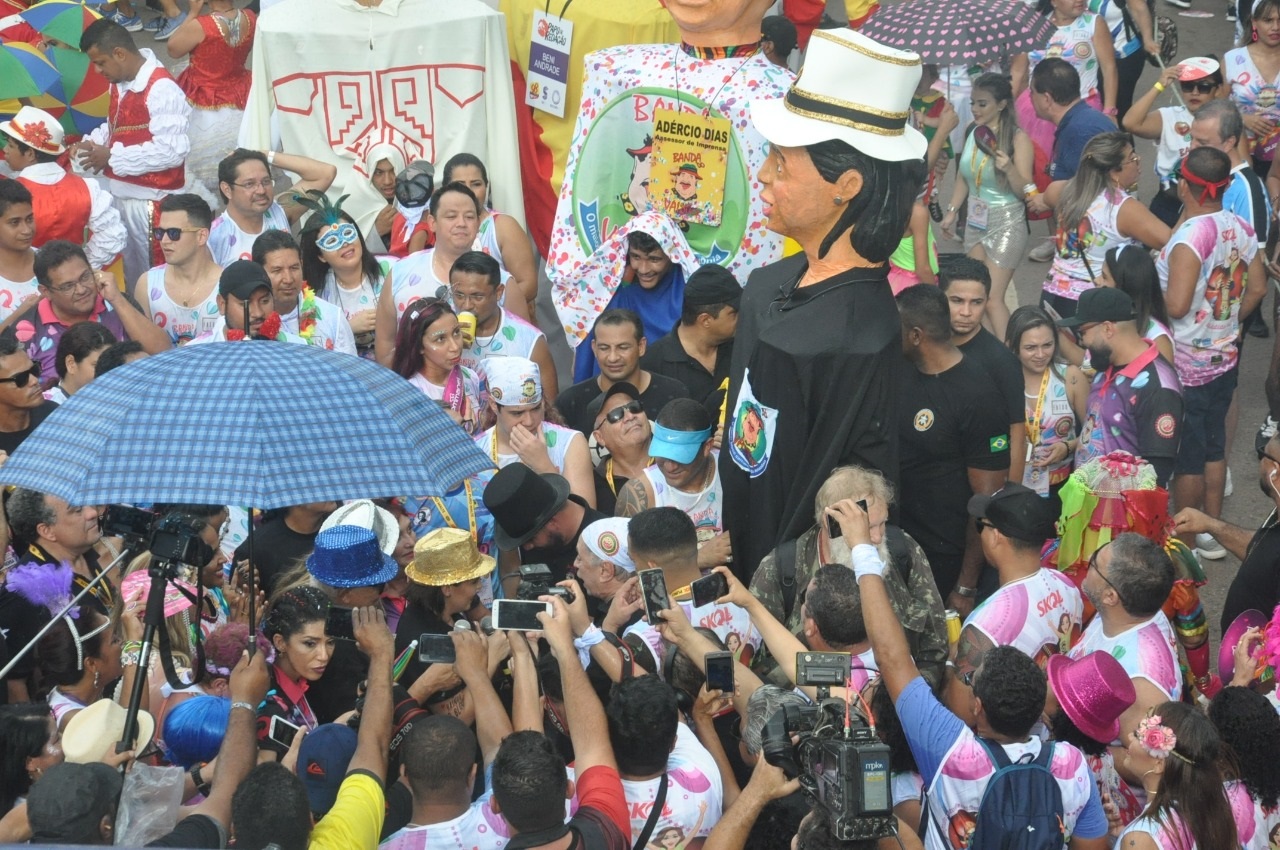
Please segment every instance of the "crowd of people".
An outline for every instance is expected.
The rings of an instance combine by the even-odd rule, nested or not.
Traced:
[[[267,339],[376,361],[445,412],[490,467],[439,492],[308,503],[259,513],[244,505],[152,504],[148,518],[188,541],[179,575],[153,580],[153,558],[103,529],[105,508],[11,486],[0,509],[0,842],[182,847],[621,850],[850,850],[869,847],[1262,850],[1280,845],[1280,536],[1280,335],[1260,306],[1279,271],[1280,173],[1269,172],[1280,131],[1280,0],[1240,3],[1238,46],[1161,65],[1153,10],[1144,2],[1039,0],[1052,32],[1043,48],[978,65],[936,67],[839,25],[808,32],[754,0],[718,3],[698,21],[681,0],[670,3],[701,81],[750,69],[770,81],[725,123],[752,168],[745,255],[789,245],[776,263],[708,256],[697,227],[649,202],[662,142],[627,149],[623,220],[582,264],[539,245],[512,211],[493,210],[487,165],[475,152],[410,163],[393,144],[370,144],[364,172],[384,204],[366,233],[335,190],[336,165],[290,152],[236,147],[258,14],[230,0],[158,0],[158,13],[118,0],[73,43],[111,87],[106,120],[79,139],[51,112],[25,103],[0,124],[0,465],[38,428],[75,427],[68,401],[106,373],[183,346]],[[1272,336],[1265,420],[1255,434],[1258,485],[1276,510],[1255,530],[1222,519],[1238,416],[1243,345]],[[1202,563],[1231,555],[1242,563],[1220,613],[1201,605]],[[1037,303],[1017,305],[1013,274],[1046,263]],[[132,35],[145,29],[187,68],[176,76]],[[562,325],[538,319],[539,281],[551,279]],[[163,583],[163,628],[144,642],[144,612]],[[3,38],[50,47],[48,36],[0,21]],[[1152,141],[1157,191],[1147,199],[1137,189]],[[856,762],[820,755],[856,745],[878,754]],[[1210,652],[1210,615],[1221,617],[1221,652]],[[805,667],[825,662],[837,675],[818,682]]]

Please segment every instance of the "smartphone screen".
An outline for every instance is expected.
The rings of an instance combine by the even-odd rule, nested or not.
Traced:
[[[695,608],[713,603],[728,593],[728,586],[727,581],[721,573],[712,573],[691,583],[691,588],[693,604]]]
[[[286,748],[290,747],[300,728],[278,716],[273,716],[270,724],[268,738]]]
[[[638,574],[647,618],[651,625],[658,623],[661,619],[659,612],[670,607],[664,574],[661,569],[640,570]]]
[[[456,661],[456,648],[449,634],[424,634],[419,637],[418,653],[419,661],[426,663],[452,663]]]
[[[825,516],[828,537],[833,540],[841,538],[842,534],[842,529],[836,516],[829,514]]]
[[[540,631],[544,628],[536,616],[542,612],[551,613],[551,604],[534,600],[522,600],[500,599],[494,601],[493,612],[493,625],[496,630]]]
[[[325,632],[328,637],[339,639],[355,641],[351,609],[331,606],[326,621]]]
[[[732,695],[734,691],[734,668],[735,664],[733,653],[726,651],[707,653],[704,657],[707,690],[719,690],[726,695]]]

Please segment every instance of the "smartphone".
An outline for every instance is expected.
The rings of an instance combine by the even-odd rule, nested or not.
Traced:
[[[273,716],[269,727],[268,738],[286,748],[291,747],[293,741],[301,728],[289,722],[278,716]]]
[[[664,575],[661,569],[650,569],[637,572],[643,598],[646,616],[651,626],[656,624],[662,619],[658,612],[668,609],[671,604],[669,600]]]
[[[693,606],[697,608],[713,603],[728,593],[728,586],[727,581],[721,573],[712,573],[691,583]]]
[[[830,539],[838,539],[842,537],[843,533],[842,529],[836,516],[828,514],[826,517],[827,532]],[[855,500],[855,504],[865,513],[869,513],[867,499]]]
[[[444,663],[449,664],[456,661],[456,649],[450,634],[424,634],[419,637],[418,652],[419,661],[425,663]]]
[[[351,609],[331,606],[326,621],[325,632],[328,637],[352,641],[355,640]]]
[[[705,653],[704,661],[706,680],[706,686],[708,690],[720,690],[723,694],[731,696],[734,692],[734,674],[735,660],[732,652],[726,651]]]
[[[529,600],[497,599],[493,605],[493,627],[498,630],[535,631],[543,631],[543,626],[536,616],[540,612],[552,613],[551,603]]]

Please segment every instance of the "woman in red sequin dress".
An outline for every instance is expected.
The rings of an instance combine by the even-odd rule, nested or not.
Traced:
[[[250,11],[236,9],[233,0],[208,0],[209,14],[201,14],[207,0],[192,0],[189,18],[167,42],[170,57],[177,58],[190,55],[190,64],[177,79],[193,108],[190,125],[191,151],[186,162],[189,172],[217,198],[219,194],[217,173],[218,163],[235,149],[243,112],[249,93],[252,77],[245,64],[252,48],[256,27],[256,16]]]

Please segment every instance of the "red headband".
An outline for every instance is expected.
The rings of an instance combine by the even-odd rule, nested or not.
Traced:
[[[1187,167],[1187,158],[1184,158],[1179,165],[1179,172],[1182,178],[1192,185],[1200,188],[1199,204],[1203,204],[1208,197],[1220,201],[1219,193],[1230,183],[1230,177],[1221,181],[1210,181],[1190,172]]]

